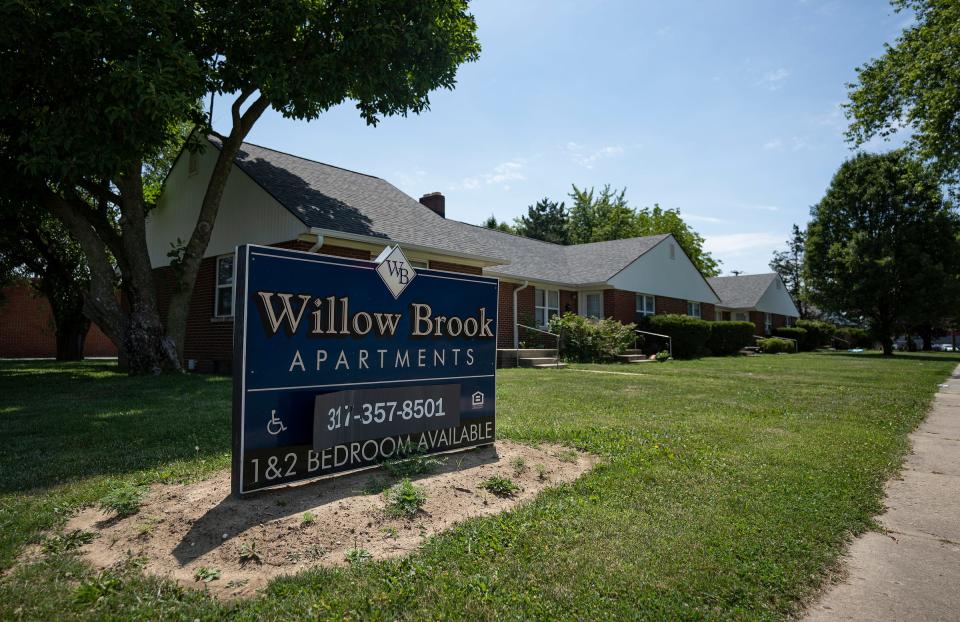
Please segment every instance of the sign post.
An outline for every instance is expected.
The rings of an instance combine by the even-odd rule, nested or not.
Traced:
[[[374,261],[355,260],[246,244],[237,249],[235,292],[232,491],[237,495],[365,467],[412,452],[433,453],[492,443],[495,439],[495,396],[497,279],[411,267],[399,247],[389,247]]]

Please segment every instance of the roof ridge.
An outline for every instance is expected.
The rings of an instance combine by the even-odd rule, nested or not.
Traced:
[[[244,145],[251,146],[266,150],[300,160],[332,168],[386,182],[386,180],[378,176],[335,165],[294,154],[269,147],[246,141],[241,142],[241,150]],[[219,137],[213,136],[219,140]]]
[[[510,232],[490,228],[485,226],[449,218],[446,220],[466,225],[487,231],[497,233],[535,242],[558,248],[568,248],[576,245],[569,245],[559,244]]]

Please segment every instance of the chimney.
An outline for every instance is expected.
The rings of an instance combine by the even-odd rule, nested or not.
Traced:
[[[441,217],[445,217],[445,198],[443,194],[439,192],[433,192],[423,195],[419,200],[419,202],[430,209]]]

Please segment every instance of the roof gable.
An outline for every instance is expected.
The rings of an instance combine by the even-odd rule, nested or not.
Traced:
[[[782,281],[776,273],[765,273],[767,274],[713,277],[708,280],[721,299],[720,305],[726,308],[737,309],[748,309],[791,316],[798,316],[799,314]]]
[[[494,275],[574,286],[604,284],[667,238],[667,234],[568,246],[564,246],[514,235],[442,217],[382,179],[244,142],[235,161],[238,168],[308,227],[330,232],[334,236],[340,233],[432,249],[456,256],[470,256],[487,259],[494,266],[487,270]],[[220,141],[211,135],[210,142],[219,149]]]

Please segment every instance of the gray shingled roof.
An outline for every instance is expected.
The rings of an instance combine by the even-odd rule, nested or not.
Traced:
[[[719,306],[736,309],[755,308],[771,284],[778,276],[774,273],[765,274],[713,277],[706,279],[720,298]]]
[[[472,256],[503,262],[486,270],[501,276],[575,285],[603,283],[666,237],[662,235],[571,246],[563,246],[513,235],[441,217],[385,180],[372,176],[321,163],[245,142],[237,156],[236,165],[307,226],[388,240],[445,251],[457,256]],[[211,143],[219,148],[219,140],[210,136]]]

